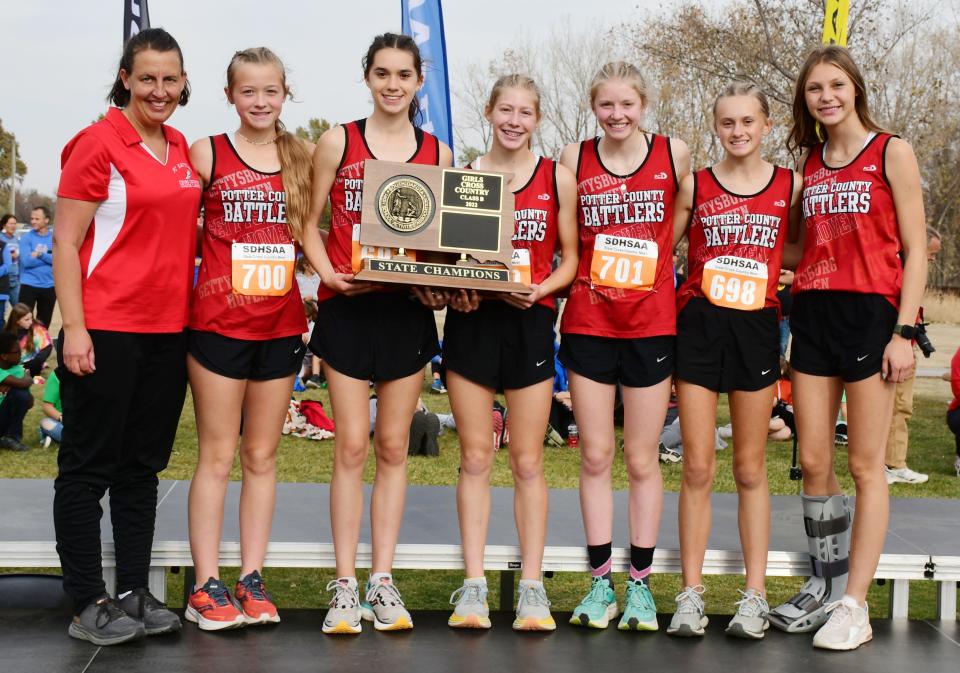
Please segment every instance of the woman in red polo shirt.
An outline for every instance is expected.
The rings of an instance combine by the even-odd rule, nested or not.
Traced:
[[[186,104],[190,93],[178,43],[162,29],[148,29],[131,38],[125,46],[109,101],[114,104],[103,119],[80,132],[63,149],[54,244],[54,274],[63,320],[60,376],[63,411],[71,420],[59,449],[54,518],[65,589],[76,604],[69,635],[104,646],[152,634],[179,630],[181,621],[150,594],[147,585],[157,503],[157,473],[165,468],[172,448],[186,390],[186,328],[201,185],[194,172],[183,135],[164,124],[178,106]],[[102,578],[100,538],[101,497],[109,489],[117,567],[117,603],[112,602]]]

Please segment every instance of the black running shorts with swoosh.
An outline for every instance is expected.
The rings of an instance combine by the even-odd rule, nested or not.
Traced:
[[[571,371],[597,382],[612,385],[619,383],[625,386],[643,388],[659,383],[673,374],[675,359],[675,339],[673,335],[638,338],[616,338],[577,334],[563,334],[560,351],[560,361]]]
[[[779,326],[776,308],[768,308],[757,311],[748,311],[716,306],[704,298],[696,297],[690,300],[677,316],[677,379],[718,392],[761,390],[775,383],[780,376],[779,357]]]
[[[878,294],[818,290],[799,293],[795,297],[790,319],[790,325],[793,338],[791,349],[791,368],[801,373],[818,376],[840,377],[846,382],[860,381],[881,372],[883,353],[892,336],[898,313],[890,301]]]
[[[484,298],[476,311],[464,313],[448,309],[444,327],[443,360],[446,368],[475,383],[500,391],[524,388],[554,377],[554,311],[538,303],[528,309],[519,309],[495,298]]]
[[[284,378],[297,373],[301,369],[306,350],[301,334],[264,340],[249,340],[232,338],[212,332],[190,330],[188,336],[188,351],[205,369],[225,377],[258,381]]]

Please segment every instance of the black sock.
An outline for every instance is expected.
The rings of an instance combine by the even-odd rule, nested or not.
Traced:
[[[591,569],[595,570],[600,569],[611,561],[612,553],[612,542],[599,545],[588,545],[587,547],[589,562]],[[609,569],[602,576],[610,582],[611,586],[613,585],[611,573]]]
[[[649,573],[652,563],[655,547],[639,547],[631,544],[631,577],[636,581],[640,581],[649,586]],[[637,577],[642,573],[643,577]]]

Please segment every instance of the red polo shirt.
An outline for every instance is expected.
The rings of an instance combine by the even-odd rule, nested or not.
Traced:
[[[181,133],[164,124],[163,132],[168,144],[166,157],[157,157],[145,146],[135,128],[118,108],[109,108],[105,118],[81,131],[63,149],[58,197],[99,203],[79,252],[85,324],[88,329],[144,333],[180,332],[187,325],[194,264],[197,219],[202,187],[189,159],[188,144]]]

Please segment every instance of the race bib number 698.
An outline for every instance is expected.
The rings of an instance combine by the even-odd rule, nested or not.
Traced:
[[[765,305],[768,279],[768,269],[765,263],[750,259],[731,256],[721,256],[707,262],[704,267],[701,289],[712,304],[733,309],[753,311],[762,309]]]

